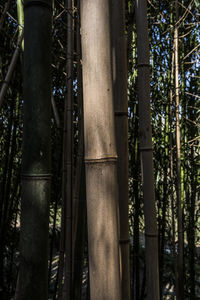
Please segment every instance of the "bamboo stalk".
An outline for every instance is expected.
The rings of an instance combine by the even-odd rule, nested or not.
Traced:
[[[53,113],[56,123],[58,129],[61,129],[61,124],[57,108],[55,102],[53,94],[51,97],[51,102]]]
[[[51,110],[51,45],[52,9],[51,0],[35,1],[25,0],[24,6],[25,38],[24,67],[24,118],[23,137],[22,172],[22,192],[21,215],[21,259],[19,275],[19,291],[18,296],[20,300],[34,299],[43,300],[48,300],[48,236],[50,188],[51,175],[50,172],[51,168],[50,164],[51,158],[50,154]]]
[[[20,41],[21,36],[23,35],[24,25],[24,16],[23,5],[23,1],[21,0],[17,0],[17,9],[18,21],[19,31],[19,35],[18,40]],[[23,52],[24,50],[24,42],[22,39],[21,46]]]
[[[72,299],[72,261],[73,257],[72,252],[72,214],[73,180],[73,51],[74,47],[73,26],[73,18],[74,8],[72,0],[65,0],[65,6],[67,13],[67,45],[66,70],[67,76],[66,80],[67,92],[65,99],[64,126],[63,149],[63,194],[64,208],[65,230],[65,279],[63,289],[62,298],[63,300],[67,299],[68,300]]]
[[[81,299],[82,287],[83,264],[83,260],[85,241],[86,233],[85,235],[86,227],[86,191],[85,174],[84,151],[84,139],[83,116],[83,94],[82,77],[81,54],[81,47],[80,24],[80,1],[78,1],[77,8],[76,38],[77,44],[77,76],[78,110],[78,147],[77,160],[75,181],[74,186],[73,209],[73,249],[74,253],[73,282],[73,299],[77,300]]]
[[[116,140],[118,160],[117,162],[118,182],[119,208],[120,241],[119,239],[120,250],[121,272],[122,299],[130,300],[130,276],[129,253],[129,232],[128,209],[128,136],[128,112],[127,89],[127,61],[126,56],[125,33],[125,11],[124,2],[112,0],[111,3],[111,28],[112,50],[112,60],[113,82],[114,107],[115,111],[115,124]]]
[[[86,181],[87,206],[88,228],[89,262],[90,286],[90,300],[101,300],[106,299],[113,300],[117,300],[121,299],[120,273],[119,267],[118,224],[117,191],[117,156],[115,140],[114,115],[112,85],[110,26],[109,4],[107,0],[86,0],[81,2],[81,22],[83,81],[84,109],[84,137],[85,147]]]
[[[0,109],[1,109],[3,104],[4,98],[8,88],[10,81],[12,77],[13,72],[17,62],[20,52],[20,48],[22,43],[23,37],[23,33],[22,33],[21,37],[17,44],[17,46],[14,53],[9,67],[5,79],[1,88],[0,95]]]
[[[177,267],[178,277],[177,296],[177,300],[184,300],[184,285],[183,262],[183,227],[182,214],[183,214],[181,202],[181,152],[180,135],[180,131],[179,108],[179,63],[178,36],[178,24],[177,26],[179,16],[178,9],[178,2],[179,1],[175,0],[175,4],[176,22],[174,30],[174,51],[175,73],[175,88],[176,110],[176,144],[177,152],[176,150],[177,170],[177,201],[178,223],[178,244]]]
[[[148,28],[147,17],[147,7],[146,0],[136,0],[136,24],[137,40],[138,62],[138,87],[139,109],[139,131],[140,149],[142,166],[143,188],[144,207],[145,225],[145,238],[146,260],[146,284],[147,300],[159,300],[159,283],[158,260],[158,243],[157,222],[156,218],[155,195],[154,185],[153,162],[152,135],[151,123],[150,118],[151,114],[150,107],[150,85],[149,62]]]

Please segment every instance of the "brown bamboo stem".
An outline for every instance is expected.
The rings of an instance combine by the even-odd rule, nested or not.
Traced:
[[[130,300],[130,276],[129,253],[129,232],[128,209],[128,136],[128,112],[127,89],[127,62],[126,55],[125,32],[125,11],[124,2],[119,0],[120,1],[111,0],[111,27],[112,49],[112,60],[113,82],[114,107],[115,111],[115,124],[116,140],[118,160],[117,162],[118,182],[119,208],[120,241],[119,239],[120,250],[121,270],[122,299]]]
[[[147,300],[160,300],[159,289],[158,255],[158,243],[157,222],[156,218],[155,195],[154,185],[153,162],[152,135],[151,122],[150,118],[151,114],[150,107],[150,83],[149,60],[149,56],[147,12],[147,7],[146,0],[136,0],[136,24],[137,40],[138,62],[138,87],[139,109],[139,131],[140,149],[142,166],[143,188],[144,209],[145,223],[145,238],[146,260],[146,284]]]
[[[87,209],[88,225],[89,264],[90,282],[90,300],[101,300],[106,299],[113,300],[117,300],[121,299],[119,261],[117,203],[117,157],[115,139],[114,116],[112,85],[111,56],[110,35],[110,25],[109,2],[106,0],[86,0],[81,2],[81,20],[83,83],[84,107],[84,131],[86,174]]]

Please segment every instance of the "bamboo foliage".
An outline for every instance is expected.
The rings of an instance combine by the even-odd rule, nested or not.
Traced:
[[[109,5],[108,1],[90,0],[86,0],[81,3],[81,16],[82,56],[83,78],[84,114],[84,130],[85,152],[86,174],[87,213],[88,221],[89,267],[90,281],[90,299],[107,299],[114,300],[121,299],[119,265],[119,258],[117,212],[117,157],[115,139],[113,102],[112,93],[111,53],[110,42]]]

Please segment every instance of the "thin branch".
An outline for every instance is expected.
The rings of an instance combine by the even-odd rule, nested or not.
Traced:
[[[4,20],[6,16],[8,10],[11,4],[12,0],[8,0],[8,1],[5,5],[3,12],[0,19],[0,31],[1,31],[3,26]]]
[[[197,137],[187,142],[190,143],[191,143],[195,141],[200,139],[200,136],[197,136]]]
[[[2,86],[0,93],[0,110],[1,108],[3,103],[4,97],[7,91],[9,84],[10,81],[15,67],[19,56],[21,44],[22,44],[24,33],[23,35],[23,31],[20,39],[18,43],[14,53],[9,67],[8,70],[7,74]]]
[[[183,59],[184,60],[191,54],[199,47],[200,47],[200,42],[196,47],[191,50]]]
[[[200,96],[194,94],[188,93],[190,92],[186,92],[184,93],[197,98],[200,99]]]
[[[52,94],[51,101],[52,106],[54,117],[56,122],[57,128],[61,128],[61,124],[59,116],[56,105],[54,100],[54,96]]]

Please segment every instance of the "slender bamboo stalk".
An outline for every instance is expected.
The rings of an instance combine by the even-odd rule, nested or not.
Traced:
[[[127,89],[127,61],[126,56],[125,33],[125,11],[124,2],[119,0],[120,1],[111,0],[111,27],[112,49],[112,60],[113,82],[113,91],[114,101],[116,138],[118,161],[117,160],[118,183],[119,207],[120,240],[119,241],[120,245],[121,275],[122,299],[130,300],[130,276],[129,253],[129,232],[128,209],[128,136],[128,112]]]
[[[62,299],[63,281],[64,262],[64,258],[65,242],[65,232],[64,207],[64,202],[62,202],[61,217],[61,230],[60,239],[59,256],[58,273],[57,272],[58,284],[58,299],[60,300]]]
[[[118,228],[117,189],[117,157],[115,139],[114,116],[112,86],[111,55],[110,36],[110,25],[109,2],[106,0],[86,0],[81,2],[81,22],[82,44],[83,84],[84,106],[84,129],[86,176],[87,209],[88,225],[89,261],[90,285],[90,300],[101,300],[106,299],[113,300],[117,300],[121,299],[120,277],[119,264]]]
[[[73,260],[72,251],[72,214],[73,180],[73,50],[74,46],[73,29],[73,0],[65,0],[65,6],[67,13],[67,45],[66,70],[67,76],[66,80],[67,92],[65,100],[64,125],[63,150],[63,198],[65,209],[64,207],[65,233],[65,278],[62,297],[63,300],[67,299],[68,300],[72,299],[72,258]]]
[[[134,277],[134,299],[139,299],[140,293],[140,271],[139,250],[139,215],[140,207],[139,186],[139,169],[140,161],[139,154],[138,133],[138,106],[135,102],[135,118],[134,123],[135,123],[134,127],[135,131],[135,155],[134,160],[135,160],[134,181],[133,185],[135,202],[134,227],[133,229],[134,233],[134,254],[133,252],[134,258],[134,269],[133,271],[135,276]]]
[[[179,1],[175,0],[175,4],[176,22],[174,30],[174,40],[175,74],[175,87],[176,109],[176,144],[177,152],[176,150],[177,170],[177,199],[178,221],[178,246],[177,265],[178,277],[177,296],[177,300],[183,300],[184,298],[184,286],[183,263],[183,228],[182,213],[183,215],[181,200],[181,152],[180,135],[180,131],[179,108],[179,63],[178,36],[178,24],[177,24],[179,16],[178,11],[178,2]]]
[[[53,94],[51,97],[51,103],[54,116],[56,122],[57,128],[61,129],[61,124],[57,108],[55,102]]]
[[[81,47],[80,24],[80,1],[78,1],[77,6],[77,17],[76,30],[77,52],[77,76],[78,110],[78,146],[77,161],[75,181],[74,185],[73,212],[73,230],[74,234],[73,238],[74,256],[73,281],[73,300],[80,300],[82,291],[83,260],[85,241],[86,233],[85,235],[86,227],[86,191],[85,174],[84,151],[84,139],[83,116],[83,94],[82,77],[81,54]]]
[[[19,31],[19,35],[18,40],[20,41],[21,36],[23,35],[24,21],[23,3],[23,1],[21,0],[17,0],[17,9],[18,21]],[[21,45],[22,50],[24,51],[24,40],[22,40]]]
[[[49,215],[50,181],[51,177],[50,170],[50,159],[51,103],[51,39],[52,11],[51,0],[36,0],[38,1],[25,0],[24,7],[24,13],[25,31],[24,35],[25,41],[24,64],[24,122],[22,176],[21,231],[21,258],[19,278],[19,289],[18,296],[20,300],[34,299],[43,300],[48,300],[48,229]]]
[[[145,220],[145,238],[146,260],[146,277],[147,299],[150,300],[159,300],[159,283],[158,260],[158,239],[156,215],[155,198],[154,184],[153,165],[152,135],[151,123],[150,118],[151,114],[150,109],[150,87],[149,64],[148,26],[147,21],[147,9],[146,0],[136,0],[136,25],[137,39],[138,61],[138,86],[139,108],[139,129],[140,149],[142,165],[143,185],[144,210]]]
[[[21,36],[21,37],[18,42],[9,67],[5,79],[1,88],[0,95],[0,110],[2,107],[4,98],[8,88],[12,75],[18,59],[20,53],[20,49],[23,38],[23,32]]]

